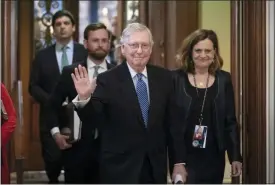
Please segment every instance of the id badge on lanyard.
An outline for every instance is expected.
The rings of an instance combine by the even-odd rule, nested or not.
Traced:
[[[193,137],[193,141],[192,143],[193,147],[198,148],[206,148],[206,144],[207,132],[207,126],[197,125],[195,125],[194,133]]]
[[[206,98],[208,87],[209,77],[209,73],[207,79],[206,87],[204,95],[203,100],[199,117],[199,125],[195,125],[193,137],[192,142],[192,146],[196,148],[206,148],[207,131],[208,127],[202,125],[203,119],[203,112]],[[194,82],[195,84],[198,97],[199,97],[198,89],[197,88],[195,76],[193,74]]]

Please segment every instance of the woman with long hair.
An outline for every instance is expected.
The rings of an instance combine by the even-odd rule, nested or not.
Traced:
[[[187,183],[193,184],[202,183],[206,184],[223,183],[225,164],[225,152],[227,152],[232,168],[232,176],[240,176],[242,169],[242,160],[240,152],[240,131],[235,114],[234,95],[233,87],[230,74],[222,70],[223,60],[219,52],[218,38],[215,32],[211,30],[201,29],[193,32],[184,40],[178,52],[177,58],[181,67],[175,73],[175,87],[177,103],[181,110],[179,116],[183,124],[184,134],[184,140],[182,145],[185,149],[185,167],[188,174],[187,179]]]

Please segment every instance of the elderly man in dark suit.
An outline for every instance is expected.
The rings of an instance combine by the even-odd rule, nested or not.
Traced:
[[[182,162],[183,151],[181,146],[183,133],[182,124],[177,122],[177,108],[173,100],[173,87],[171,72],[159,67],[153,66],[148,63],[152,50],[153,42],[151,32],[146,26],[138,23],[133,23],[128,25],[122,33],[121,44],[121,50],[126,59],[126,61],[109,71],[99,75],[96,82],[95,80],[90,81],[85,67],[79,65],[75,70],[72,76],[78,95],[73,101],[78,111],[80,118],[85,124],[96,125],[101,133],[100,160],[100,177],[101,183],[107,184],[112,183],[121,184],[156,183],[163,184],[167,183],[167,147],[170,147],[173,157],[176,158],[173,173],[173,180],[177,174],[181,175],[184,181],[186,177],[186,172]],[[101,123],[92,121],[93,116],[103,117],[105,121]]]
[[[56,40],[56,44],[41,50],[37,53],[33,62],[30,76],[29,89],[30,95],[40,104],[40,116],[39,120],[40,124],[40,135],[42,150],[42,155],[44,160],[46,173],[49,179],[49,183],[58,183],[58,178],[63,167],[61,151],[56,144],[47,126],[49,122],[46,115],[48,110],[47,105],[50,95],[53,91],[58,81],[63,67],[70,64],[84,60],[87,56],[87,52],[83,45],[73,42],[73,34],[75,30],[75,21],[71,13],[65,10],[54,13],[52,20],[52,24]],[[56,112],[52,113],[56,115]]]

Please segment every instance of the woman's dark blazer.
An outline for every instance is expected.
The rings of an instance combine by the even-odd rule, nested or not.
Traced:
[[[222,70],[218,70],[215,74],[215,78],[217,81],[217,94],[214,101],[214,106],[215,108],[213,113],[216,118],[215,123],[215,130],[218,146],[220,151],[227,151],[230,163],[234,161],[241,161],[242,159],[240,152],[240,131],[235,114],[234,92],[230,73],[226,72]],[[183,129],[186,129],[187,123],[187,119],[189,115],[190,108],[192,100],[192,97],[188,94],[186,90],[186,86],[188,78],[187,73],[182,70],[173,71],[174,75],[175,91],[175,99],[180,112],[182,116],[180,118],[182,123],[184,123]]]

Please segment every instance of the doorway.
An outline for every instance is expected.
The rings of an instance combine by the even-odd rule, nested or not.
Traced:
[[[267,174],[266,173],[267,183],[275,183],[275,136],[274,138],[275,130],[275,121],[274,117],[275,107],[275,74],[274,76],[275,71],[275,67],[274,63],[275,59],[274,49],[275,37],[275,19],[274,21],[275,13],[275,2],[273,1],[267,1],[266,3],[267,7],[266,14],[266,27],[267,31],[266,40],[267,44],[265,45],[267,46],[266,51],[267,59],[266,57],[267,69],[266,67],[267,73],[267,82],[266,80],[267,86],[266,92],[267,94],[266,98],[267,106],[267,133],[266,137],[267,143],[267,150],[266,152],[267,164],[266,168]]]

